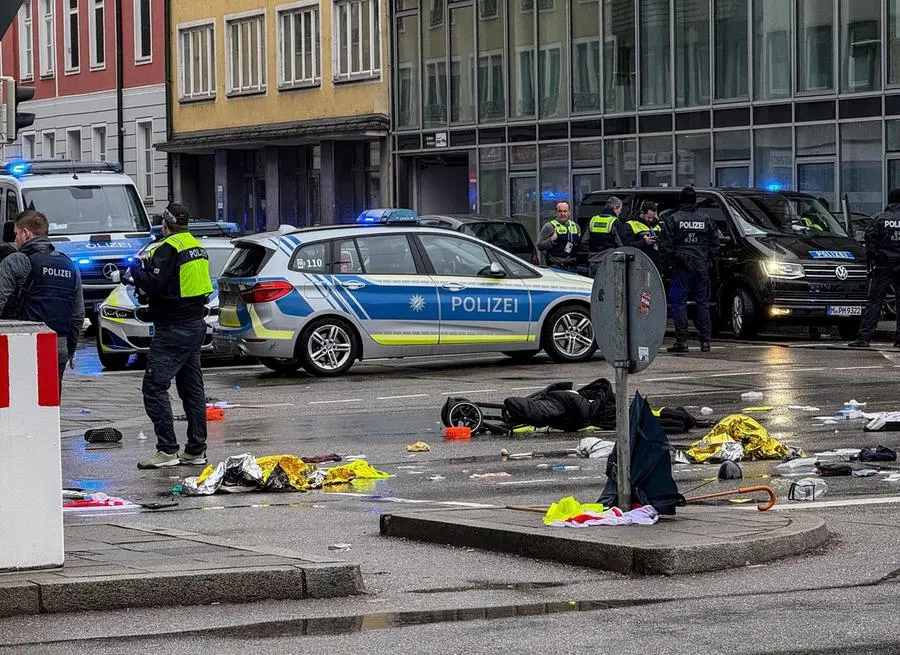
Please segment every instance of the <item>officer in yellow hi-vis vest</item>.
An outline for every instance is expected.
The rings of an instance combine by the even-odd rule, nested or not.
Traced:
[[[130,269],[135,287],[148,299],[149,309],[154,322],[154,334],[148,354],[142,389],[145,409],[154,426],[157,439],[156,454],[137,464],[139,469],[154,469],[182,464],[203,465],[207,464],[206,447],[206,402],[200,359],[200,350],[206,337],[206,303],[213,290],[207,253],[200,242],[188,232],[189,216],[186,207],[172,202],[163,213],[162,239],[149,249]],[[173,377],[187,417],[187,440],[183,453],[179,454],[168,391]]]
[[[650,200],[642,202],[639,218],[627,221],[624,240],[624,245],[636,248],[648,255],[659,271],[661,263],[658,244],[661,227],[657,214],[657,204]]]
[[[569,202],[562,201],[557,203],[555,210],[556,217],[544,225],[539,235],[537,245],[538,249],[546,254],[546,261],[548,266],[576,273],[577,253],[581,243],[581,235],[577,221],[571,220]]]
[[[602,259],[606,252],[623,245],[623,225],[619,218],[623,205],[621,200],[615,196],[610,196],[607,200],[603,211],[592,218],[589,224],[589,277],[594,277]]]

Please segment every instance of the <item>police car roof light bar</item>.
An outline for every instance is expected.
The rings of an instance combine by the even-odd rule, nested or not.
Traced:
[[[403,224],[407,225],[420,223],[420,217],[413,210],[398,208],[391,208],[387,209],[371,209],[363,211],[358,217],[356,221],[359,224],[373,224],[380,225]]]
[[[28,174],[35,175],[91,173],[123,173],[123,168],[120,163],[111,161],[95,162],[86,162],[63,159],[56,160],[16,160],[7,162],[0,166],[0,175],[10,175],[16,177],[21,177]]]

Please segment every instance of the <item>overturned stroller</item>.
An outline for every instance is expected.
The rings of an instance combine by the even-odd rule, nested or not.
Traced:
[[[476,434],[508,435],[514,431],[538,430],[544,428],[571,433],[590,428],[598,430],[615,430],[615,395],[610,382],[604,378],[599,378],[575,391],[573,382],[563,382],[552,384],[540,391],[525,397],[508,397],[501,403],[488,403],[476,402],[464,397],[449,397],[441,409],[441,421],[445,427],[468,427]],[[653,411],[668,434],[676,434],[686,432],[694,427],[710,426],[710,422],[697,420],[682,408],[662,408]]]

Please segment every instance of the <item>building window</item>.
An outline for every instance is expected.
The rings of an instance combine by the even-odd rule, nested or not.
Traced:
[[[19,53],[20,59],[19,64],[20,80],[29,80],[33,78],[33,44],[34,36],[33,27],[32,4],[30,0],[23,4],[19,11]]]
[[[720,100],[728,100],[748,97],[748,53],[749,35],[748,4],[746,0],[715,0],[714,8],[715,78],[715,99]]]
[[[36,157],[35,149],[36,137],[34,133],[22,135],[22,155],[24,160],[34,160]]]
[[[55,0],[40,0],[39,4],[40,10],[40,72],[42,76],[50,76],[54,74],[55,68],[55,21],[54,10]]]
[[[282,12],[279,16],[280,21],[281,59],[281,78],[280,82],[282,86],[298,86],[318,84],[320,80],[320,26],[318,6],[311,6]]]
[[[334,80],[350,80],[360,78],[378,77],[381,72],[381,48],[379,22],[380,5],[378,0],[334,0]]]
[[[81,161],[82,157],[81,131],[80,127],[67,131],[66,136],[66,150],[67,158],[76,161]]]
[[[179,30],[179,47],[180,59],[179,68],[181,72],[181,100],[207,99],[215,97],[215,68],[214,27],[211,23]]]
[[[797,48],[798,68],[798,80],[797,87],[799,92],[822,92],[833,91],[834,87],[833,65],[834,59],[834,0],[801,0],[798,6]]]
[[[479,14],[479,19],[482,20],[491,19],[499,17],[498,0],[478,0]]]
[[[135,58],[135,63],[144,63],[149,62],[152,58],[152,30],[151,7],[151,0],[135,0],[134,4]]]
[[[425,95],[424,118],[425,126],[436,126],[447,122],[446,110],[447,106],[447,61],[442,59],[425,63]]]
[[[680,0],[675,3],[675,49],[676,107],[687,107],[709,104],[710,98],[709,67],[710,63],[709,4],[708,0]]]
[[[55,132],[51,131],[42,133],[42,159],[54,159],[56,156]]]
[[[789,189],[794,187],[792,141],[792,130],[788,127],[782,128],[768,128],[754,130],[754,142],[753,146],[754,158],[754,185],[758,188]]]
[[[881,0],[842,0],[840,8],[842,53],[842,76],[841,91],[846,92],[876,91],[881,89]]]
[[[91,68],[105,67],[105,0],[89,0],[91,4],[91,15],[89,20],[90,28],[90,46]]]
[[[423,128],[444,126],[447,124],[448,100],[447,30],[443,18],[437,23],[430,21],[426,22],[425,15],[439,15],[443,17],[443,0],[426,0],[423,4],[423,28],[421,36],[421,44],[423,79]]]
[[[790,11],[785,11],[785,0],[757,0],[754,4],[754,60],[755,78],[754,97],[759,100],[769,100],[789,97],[791,93]]]
[[[607,112],[621,112],[634,110],[635,104],[636,77],[635,14],[635,3],[612,0],[604,0],[604,57],[605,103]]]
[[[641,107],[671,106],[670,92],[671,69],[670,58],[670,20],[668,0],[640,0],[640,15]]]
[[[137,122],[137,168],[138,172],[136,181],[141,197],[145,200],[153,200],[154,194],[154,160],[153,127],[152,121]]]
[[[80,46],[79,13],[78,0],[65,0],[66,4],[66,16],[64,28],[65,48],[66,61],[65,62],[66,72],[78,72],[80,65]]]
[[[841,192],[847,194],[850,205],[854,211],[861,212],[871,215],[881,210],[883,206],[883,194],[882,190],[884,162],[885,158],[882,146],[882,121],[859,122],[846,123],[840,124],[840,139],[841,159],[840,168]]]
[[[888,28],[887,32],[888,66],[888,84],[895,85],[900,84],[900,0],[891,0],[888,5]]]
[[[450,99],[451,105],[450,120],[454,123],[458,122],[465,123],[474,122],[475,73],[474,8],[470,7],[455,7],[450,9],[450,44],[451,74]]]
[[[572,91],[572,112],[602,112],[600,89],[601,80],[600,65],[600,52],[601,48],[599,19],[600,15],[599,0],[572,0],[571,8]]]
[[[501,29],[506,3],[484,1],[479,3],[479,24],[477,28],[477,39],[478,65],[477,88],[478,119],[481,123],[503,120],[506,115],[506,80],[505,76],[506,62],[504,58],[503,44],[498,42],[495,36],[497,30]]]
[[[418,16],[408,16],[397,18],[397,30],[396,51],[398,75],[395,88],[396,98],[395,118],[397,128],[419,127],[419,93],[418,74],[421,69],[417,64],[418,54]]]
[[[92,150],[92,156],[95,161],[106,161],[107,157],[106,132],[106,125],[101,125],[92,127],[92,142],[91,146]]]
[[[266,89],[265,22],[265,14],[258,14],[250,17],[226,20],[228,75],[228,92],[233,94],[261,92]]]

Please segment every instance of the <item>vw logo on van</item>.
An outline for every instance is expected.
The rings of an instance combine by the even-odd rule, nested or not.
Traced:
[[[102,271],[103,275],[108,279],[113,280],[113,274],[119,271],[117,264],[112,263],[108,263],[104,265]]]
[[[846,280],[848,277],[848,269],[844,266],[837,266],[835,270],[835,275],[838,280]]]

